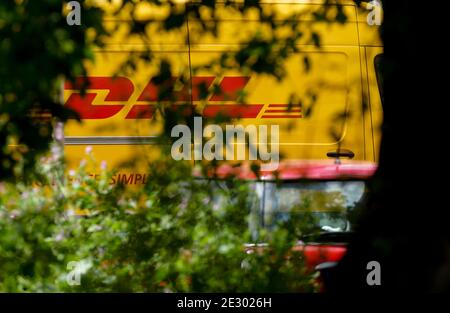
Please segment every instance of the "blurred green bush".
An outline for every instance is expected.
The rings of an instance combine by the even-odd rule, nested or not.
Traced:
[[[252,240],[248,224],[249,213],[246,204],[250,192],[245,184],[235,181],[232,189],[224,190],[213,189],[208,180],[199,180],[192,177],[192,168],[188,165],[168,159],[162,159],[150,165],[151,178],[144,188],[132,190],[110,184],[111,173],[101,166],[101,176],[96,179],[88,175],[87,168],[94,160],[87,154],[88,162],[82,162],[77,171],[68,173],[69,179],[62,179],[61,164],[51,158],[41,163],[37,169],[40,179],[33,184],[17,183],[0,183],[0,291],[8,292],[232,292],[308,292],[316,290],[314,274],[307,271],[299,254],[291,250],[297,239],[294,233],[285,228],[280,228],[262,237],[270,246],[263,252],[245,253],[244,245]],[[74,273],[70,262],[77,262],[80,280],[79,286],[70,283]],[[220,207],[214,200],[218,193],[229,193],[222,196],[233,201],[221,202]]]

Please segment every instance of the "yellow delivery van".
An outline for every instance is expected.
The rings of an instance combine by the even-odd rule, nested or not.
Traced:
[[[235,52],[258,31],[264,37],[264,28],[252,13],[242,15],[218,5],[219,30],[217,36],[201,34],[199,23],[192,19],[181,30],[162,32],[154,24],[147,27],[147,38],[127,35],[132,23],[127,12],[117,17],[105,17],[105,26],[115,30],[106,45],[95,52],[96,63],[88,64],[88,77],[79,77],[79,82],[89,82],[87,93],[82,96],[76,84],[66,82],[64,89],[64,103],[79,113],[82,122],[71,120],[64,125],[65,155],[69,168],[75,168],[86,155],[86,149],[91,150],[97,162],[105,161],[108,166],[118,171],[113,181],[136,185],[144,184],[147,178],[144,163],[138,159],[151,160],[159,155],[161,142],[158,138],[163,131],[164,108],[188,105],[206,124],[219,116],[230,116],[232,125],[277,126],[280,159],[324,160],[336,158],[377,163],[382,117],[382,103],[377,71],[383,49],[378,32],[378,26],[368,22],[368,16],[372,11],[366,6],[358,7],[351,1],[339,1],[347,18],[344,23],[315,20],[314,13],[323,6],[324,1],[280,0],[262,1],[264,8],[282,18],[297,12],[303,34],[298,43],[298,52],[292,52],[285,62],[285,74],[281,80],[265,74],[255,74],[239,68],[223,69],[201,67],[218,59],[223,52]],[[161,99],[155,80],[160,60],[166,60],[171,64],[172,100]],[[164,17],[165,11],[144,3],[133,17],[145,20],[157,20]],[[152,62],[138,60],[133,71],[120,71],[125,61],[134,55],[145,52],[148,47],[153,51]],[[320,45],[310,39],[320,37]]]

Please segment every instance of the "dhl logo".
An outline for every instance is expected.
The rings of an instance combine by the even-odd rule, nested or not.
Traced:
[[[77,112],[81,119],[105,119],[113,117],[125,108],[125,104],[132,96],[135,90],[134,86],[131,80],[125,77],[78,77],[74,84],[66,82],[64,86],[65,90],[73,91],[68,98],[65,105]],[[221,78],[219,86],[212,91],[207,100],[207,104],[204,108],[202,114],[206,119],[220,115],[235,118],[258,118],[266,119],[289,118],[302,118],[301,105],[277,104],[242,104],[230,103],[224,104],[224,102],[237,102],[240,93],[248,84],[250,77],[242,76],[230,76]],[[152,79],[146,86],[128,112],[125,119],[151,119],[155,111],[155,102],[159,101],[170,100],[168,96],[161,98],[160,90],[161,86]],[[175,85],[177,78],[173,77],[164,87],[172,91],[170,95],[171,99],[176,99],[175,102],[190,102],[195,109],[194,101],[201,101],[201,90],[210,90],[216,77],[212,76],[193,77],[189,84],[184,84],[180,90],[169,89]],[[93,104],[99,93],[93,90],[106,90],[107,94],[102,104]],[[88,90],[83,96],[78,92],[84,84]]]

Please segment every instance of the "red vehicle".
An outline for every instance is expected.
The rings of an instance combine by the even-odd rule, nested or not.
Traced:
[[[219,167],[212,173],[219,179],[213,180],[223,188],[227,187],[224,178],[231,177],[248,182],[250,189],[254,191],[253,199],[249,203],[251,215],[250,228],[257,242],[258,234],[261,229],[269,230],[280,221],[287,221],[294,218],[299,221],[308,214],[311,233],[300,237],[295,249],[303,252],[307,266],[312,270],[319,270],[335,264],[345,255],[347,243],[352,231],[352,226],[349,220],[348,216],[363,197],[365,193],[366,180],[373,175],[377,167],[375,163],[362,161],[338,160],[313,161],[293,160],[282,162],[276,171],[261,171],[258,178],[247,163],[238,167],[227,164]],[[258,249],[263,249],[268,245],[264,243],[246,244],[246,252]],[[218,202],[225,200],[217,198]]]

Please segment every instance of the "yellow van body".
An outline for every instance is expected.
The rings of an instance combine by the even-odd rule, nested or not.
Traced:
[[[91,83],[86,95],[82,96],[77,89],[66,82],[64,93],[64,103],[81,112],[82,122],[70,121],[65,124],[65,156],[68,162],[68,168],[75,168],[86,155],[86,148],[91,147],[94,158],[99,162],[106,161],[109,167],[118,171],[112,183],[120,182],[136,185],[146,183],[146,161],[135,161],[140,156],[147,160],[157,157],[160,152],[156,139],[162,131],[161,117],[155,108],[158,103],[151,80],[158,70],[156,64],[139,61],[135,71],[121,74],[113,79],[123,62],[134,53],[145,51],[145,47],[149,45],[156,57],[170,60],[175,78],[189,72],[191,82],[202,82],[210,89],[206,101],[198,98],[191,85],[180,85],[175,88],[179,94],[185,93],[190,96],[179,103],[189,102],[201,116],[212,118],[218,114],[227,113],[237,117],[232,123],[243,125],[279,125],[280,154],[282,159],[322,160],[329,159],[328,153],[341,149],[351,150],[354,155],[353,160],[377,162],[382,118],[382,108],[376,70],[376,57],[383,52],[377,26],[370,26],[366,20],[370,11],[363,7],[359,8],[351,1],[341,1],[347,18],[346,23],[313,21],[311,13],[322,5],[322,1],[274,0],[262,2],[264,8],[275,11],[281,16],[303,11],[301,22],[305,24],[305,40],[299,40],[299,53],[293,53],[286,61],[286,76],[280,81],[267,75],[242,73],[236,70],[216,71],[192,71],[195,67],[209,62],[224,52],[239,50],[240,43],[251,37],[261,25],[249,14],[245,16],[237,15],[226,9],[220,9],[221,25],[217,37],[210,35],[201,35],[197,30],[198,25],[193,19],[183,30],[163,33],[150,26],[145,40],[136,36],[126,36],[131,23],[125,12],[121,18],[105,18],[106,27],[120,26],[103,48],[95,51],[96,62],[88,65],[88,78]],[[157,18],[165,13],[148,5],[143,5],[137,12],[144,18]],[[315,31],[320,36],[320,48],[307,40],[309,32]],[[230,92],[232,96],[224,96],[215,92],[214,84]],[[242,89],[245,94],[245,105],[240,105],[236,91]],[[305,57],[311,69],[305,70]],[[186,44],[185,39],[188,33],[190,41]]]

